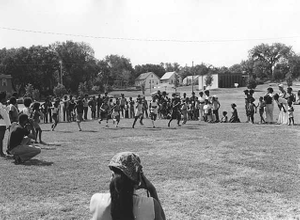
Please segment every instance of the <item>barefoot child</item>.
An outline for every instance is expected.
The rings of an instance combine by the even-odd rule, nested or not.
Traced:
[[[288,102],[288,108],[287,109],[288,113],[289,121],[288,125],[294,125],[294,109],[292,105],[292,102]]]
[[[39,143],[43,143],[42,140],[42,130],[39,124],[40,123],[40,119],[43,119],[43,114],[40,110],[40,103],[36,102],[34,103],[33,104],[33,111],[32,115],[33,123],[33,127],[35,130],[35,143],[38,143],[37,139],[39,136]]]
[[[142,100],[143,99],[139,98],[138,97],[137,102],[135,113],[135,116],[134,121],[132,127],[133,129],[135,125],[137,120],[140,118],[140,124],[143,125],[143,121],[142,123],[143,117],[143,113],[144,113],[143,109],[144,105],[143,106]]]
[[[51,129],[53,132],[56,127],[58,123],[59,111],[60,107],[59,104],[59,100],[56,100],[52,108],[51,107],[52,111],[52,118],[54,122],[53,123],[51,127]]]
[[[223,111],[222,113],[223,117],[221,119],[221,123],[227,123],[228,121],[227,111]]]
[[[152,101],[150,103],[150,117],[152,121],[153,128],[155,128],[155,126],[154,122],[156,121],[158,112],[158,107],[157,96],[153,96],[152,99]]]
[[[75,106],[76,114],[77,112],[77,117],[76,121],[78,126],[79,131],[82,131],[80,124],[83,120],[83,116],[84,108],[83,102],[81,98],[79,98]]]
[[[264,116],[263,116],[265,109],[266,105],[263,97],[260,97],[259,100],[257,108],[258,108],[260,117],[260,124],[265,123],[267,122],[264,120]]]

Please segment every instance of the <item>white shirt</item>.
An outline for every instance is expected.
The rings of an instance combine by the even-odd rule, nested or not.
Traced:
[[[8,113],[6,107],[7,106],[4,106],[1,102],[0,104],[0,114],[2,117],[0,120],[0,126],[6,126],[7,129],[11,124]]]

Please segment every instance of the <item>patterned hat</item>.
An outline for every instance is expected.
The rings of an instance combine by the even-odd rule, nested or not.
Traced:
[[[118,169],[122,171],[127,177],[133,181],[138,184],[140,181],[140,172],[142,169],[142,167],[140,159],[138,155],[131,152],[123,152],[116,154],[111,160],[108,166],[111,170],[113,167]]]

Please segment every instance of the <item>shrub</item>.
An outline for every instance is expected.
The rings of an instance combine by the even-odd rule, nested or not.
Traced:
[[[57,97],[62,97],[63,95],[67,93],[67,91],[64,85],[60,84],[58,84],[53,90],[54,95]]]
[[[247,81],[247,88],[250,89],[255,89],[257,85],[257,83],[256,79],[252,78],[254,77],[249,77]]]

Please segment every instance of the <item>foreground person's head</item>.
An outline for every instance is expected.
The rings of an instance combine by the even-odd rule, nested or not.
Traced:
[[[139,156],[131,152],[122,152],[115,155],[111,160],[108,167],[112,170],[112,176],[110,184],[111,204],[111,215],[113,220],[118,219],[134,219],[133,212],[133,194],[135,189],[140,185],[141,181],[142,167],[141,162]]]

